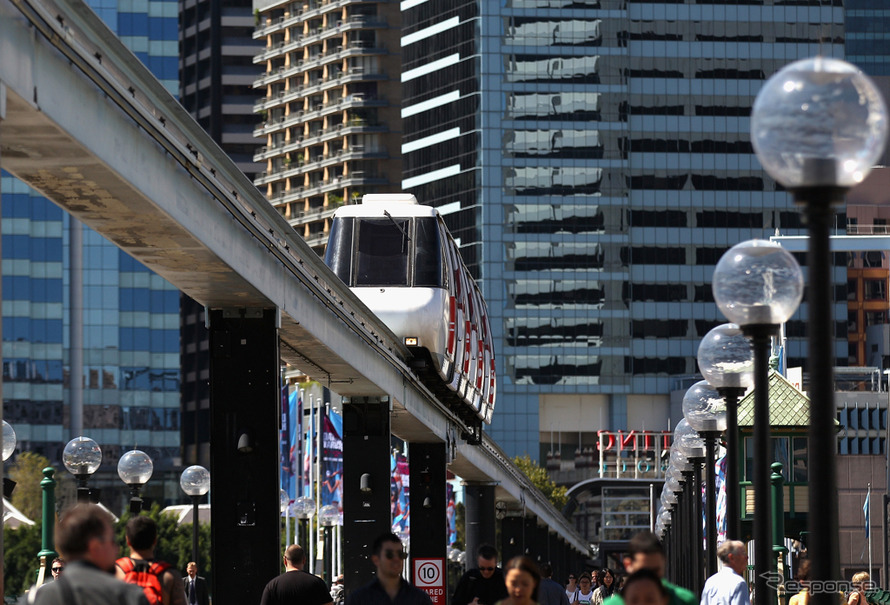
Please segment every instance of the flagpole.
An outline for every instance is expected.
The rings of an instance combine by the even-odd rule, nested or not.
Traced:
[[[306,440],[307,444],[308,468],[308,493],[310,497],[312,493],[314,461],[313,457],[314,429],[314,397],[310,393],[309,402],[309,423],[308,432]],[[315,564],[314,551],[315,541],[312,528],[313,519],[317,517],[318,508],[316,502],[316,507],[315,514],[310,517],[307,529],[306,536],[309,546],[310,573],[315,573]]]
[[[871,484],[868,482],[868,489],[866,497],[866,512],[865,516],[866,528],[866,534],[868,538],[868,556],[869,578],[873,578],[872,561],[872,540],[870,528],[870,492]]]

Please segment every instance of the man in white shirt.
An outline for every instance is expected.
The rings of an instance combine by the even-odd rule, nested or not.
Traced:
[[[745,544],[739,541],[726,540],[717,548],[717,555],[723,564],[723,568],[707,580],[702,593],[701,605],[750,605],[749,590],[745,579],[743,575],[747,567],[748,557]]]

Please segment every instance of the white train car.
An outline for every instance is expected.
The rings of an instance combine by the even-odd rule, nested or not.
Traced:
[[[366,194],[361,204],[339,207],[334,214],[325,262],[380,319],[400,338],[413,355],[412,364],[431,389],[465,417],[469,415],[490,424],[495,402],[496,387],[494,352],[487,309],[480,290],[461,260],[457,246],[436,209],[419,204],[412,194]]]

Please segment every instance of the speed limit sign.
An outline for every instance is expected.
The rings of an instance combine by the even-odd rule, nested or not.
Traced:
[[[418,558],[414,560],[414,585],[427,592],[434,604],[445,603],[445,589],[444,558]]]

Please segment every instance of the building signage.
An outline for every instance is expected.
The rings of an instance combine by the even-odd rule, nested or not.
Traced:
[[[614,432],[608,431],[597,431],[597,448],[599,456],[599,465],[598,474],[600,478],[662,478],[669,462],[669,453],[673,435],[670,431],[644,431],[631,430]]]
[[[414,576],[414,582],[415,586],[423,590],[429,595],[433,605],[446,604],[445,588],[445,573],[444,558],[417,558],[413,560]]]

